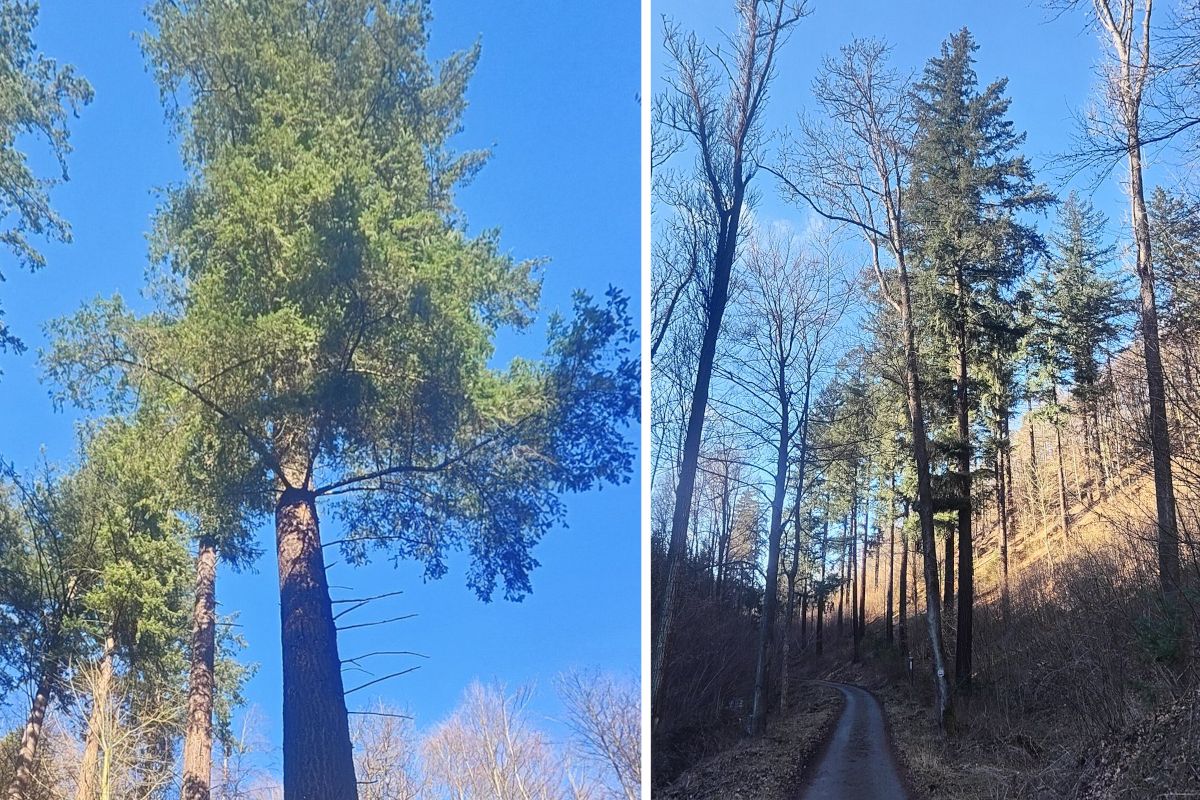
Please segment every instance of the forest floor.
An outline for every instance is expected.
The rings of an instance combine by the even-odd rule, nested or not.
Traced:
[[[829,686],[812,685],[801,690],[801,697],[787,716],[771,721],[764,736],[760,738],[745,738],[689,769],[663,790],[653,792],[657,800],[792,800],[799,790],[805,775],[839,718],[845,702],[841,692]]]

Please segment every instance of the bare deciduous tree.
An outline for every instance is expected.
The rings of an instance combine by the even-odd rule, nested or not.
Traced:
[[[423,760],[429,787],[435,796],[464,800],[575,800],[594,796],[593,787],[570,769],[545,735],[530,724],[526,707],[531,697],[531,689],[523,688],[510,693],[502,686],[485,686],[476,681],[466,690],[462,704],[449,718],[434,729],[423,744]]]
[[[1098,123],[1090,128],[1091,138],[1096,139],[1096,131],[1115,131],[1121,144],[1120,154],[1127,162],[1131,220],[1136,249],[1136,271],[1139,281],[1139,316],[1148,393],[1151,450],[1155,489],[1160,587],[1170,607],[1177,610],[1180,600],[1180,551],[1176,503],[1171,461],[1171,438],[1169,433],[1154,276],[1151,234],[1143,181],[1142,147],[1168,134],[1149,121],[1146,108],[1155,77],[1161,68],[1152,58],[1152,22],[1153,0],[1092,0],[1093,22],[1107,40],[1109,62],[1104,70],[1105,115],[1093,117]]]
[[[567,710],[567,721],[577,737],[576,747],[584,758],[593,761],[614,779],[610,796],[630,800],[637,800],[641,795],[640,698],[639,681],[623,680],[593,671],[580,672],[572,671],[559,677],[557,690]]]
[[[352,712],[351,736],[355,751],[355,769],[360,800],[413,800],[421,796],[424,786],[418,772],[417,757],[419,750],[418,738],[411,718],[398,710],[381,702],[376,702],[363,712]]]
[[[852,226],[865,237],[881,295],[898,316],[904,352],[906,393],[917,477],[917,509],[920,520],[927,605],[926,623],[931,641],[938,723],[944,728],[952,719],[952,702],[943,637],[928,444],[905,239],[905,184],[909,170],[913,129],[908,78],[887,68],[887,45],[877,40],[854,40],[835,57],[826,58],[814,86],[817,104],[828,120],[824,126],[802,119],[799,141],[785,151],[778,168],[771,168],[787,192],[827,219]],[[889,255],[892,269],[884,268]]]
[[[695,157],[694,176],[688,177],[703,186],[696,211],[714,231],[710,253],[700,263],[711,264],[710,274],[701,277],[704,306],[704,322],[684,441],[669,544],[667,570],[660,616],[652,632],[652,705],[657,707],[664,676],[665,656],[676,607],[676,596],[686,554],[688,524],[716,347],[729,297],[730,280],[743,230],[743,216],[750,199],[749,191],[764,138],[761,117],[775,68],[775,56],[792,28],[808,11],[805,0],[738,0],[739,31],[728,52],[704,45],[694,34],[685,34],[676,26],[668,24],[665,36],[670,67],[667,90],[656,98],[654,112],[655,128],[688,143],[680,150]]]
[[[132,675],[114,674],[111,664],[100,663],[75,669],[70,680],[71,695],[92,698],[85,722],[89,744],[95,742],[95,764],[85,755],[80,761],[80,775],[75,791],[76,798],[86,791],[89,800],[154,800],[173,784],[175,774],[172,748],[163,746],[164,740],[170,742],[182,733],[183,705],[177,696],[154,692],[152,687],[134,685]]]

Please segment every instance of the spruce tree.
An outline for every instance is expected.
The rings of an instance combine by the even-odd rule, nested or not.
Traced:
[[[1101,359],[1125,332],[1124,319],[1132,309],[1124,294],[1122,282],[1111,274],[1110,268],[1116,246],[1105,242],[1106,217],[1072,192],[1060,208],[1057,230],[1050,237],[1053,251],[1044,278],[1043,296],[1050,326],[1049,335],[1070,375],[1073,400],[1084,423],[1085,443],[1090,454],[1089,466],[1099,471],[1095,477],[1102,491],[1106,488],[1100,440],[1098,406],[1102,391]]]
[[[1035,182],[1031,165],[1017,152],[1024,139],[1008,118],[1009,100],[1004,96],[1007,80],[999,79],[980,90],[973,65],[977,43],[965,28],[944,41],[939,56],[928,61],[922,81],[913,89],[917,129],[912,168],[912,238],[922,267],[934,277],[943,294],[939,302],[954,355],[955,493],[958,498],[958,603],[955,666],[956,684],[964,689],[970,686],[974,596],[971,469],[974,455],[972,412],[977,400],[971,390],[972,355],[979,326],[986,325],[989,308],[980,301],[986,286],[1006,291],[1025,271],[1029,256],[1042,246],[1034,229],[1018,220],[1019,213],[1040,210],[1052,202],[1049,193]]]

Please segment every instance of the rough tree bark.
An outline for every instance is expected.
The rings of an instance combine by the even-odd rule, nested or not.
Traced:
[[[306,469],[292,470],[281,490],[275,511],[280,592],[283,665],[283,740],[285,800],[357,800],[357,788],[335,627],[320,539],[317,512]]]
[[[205,536],[200,539],[196,564],[195,592],[185,738],[183,754],[183,780],[181,790],[181,800],[209,800],[212,763],[212,717],[215,692],[215,626],[217,550],[213,538]]]
[[[6,800],[26,800],[31,792],[38,749],[40,744],[46,712],[52,698],[54,686],[58,678],[58,667],[51,663],[44,665],[32,699],[31,709],[21,735],[20,744],[16,756],[13,775],[10,781],[6,795]]]

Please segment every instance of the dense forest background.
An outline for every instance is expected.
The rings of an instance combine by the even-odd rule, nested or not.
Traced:
[[[820,691],[806,679],[827,678],[868,685],[883,697],[898,751],[919,797],[1137,797],[1196,788],[1194,727],[1200,501],[1197,484],[1194,294],[1200,282],[1196,141],[1198,9],[1194,4],[1104,0],[997,7],[841,5],[752,1],[699,7],[662,2],[654,52],[652,308],[653,741],[655,784],[669,796],[701,796],[709,756],[760,787],[772,761],[739,740],[783,741]]]

